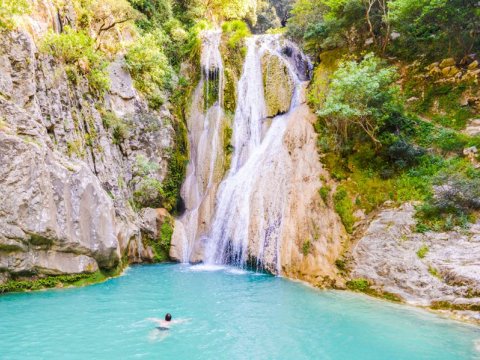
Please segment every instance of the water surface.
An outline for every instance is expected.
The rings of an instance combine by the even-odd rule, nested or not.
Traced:
[[[307,359],[480,359],[476,346],[480,347],[480,329],[445,319],[424,311],[369,298],[348,292],[320,291],[286,279],[225,268],[210,272],[201,266],[171,265],[133,266],[124,276],[85,288],[56,290],[0,296],[0,359]],[[188,322],[176,325],[165,334],[155,329],[155,324],[147,319],[151,317],[161,318],[166,312],[171,312],[174,318],[188,318]]]

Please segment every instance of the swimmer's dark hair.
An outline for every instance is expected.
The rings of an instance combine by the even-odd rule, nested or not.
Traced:
[[[170,313],[167,313],[165,316],[165,320],[167,321],[171,321],[172,317]]]

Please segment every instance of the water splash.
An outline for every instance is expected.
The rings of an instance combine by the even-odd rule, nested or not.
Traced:
[[[238,99],[234,122],[234,152],[230,169],[218,192],[215,215],[210,235],[205,248],[204,261],[208,264],[231,264],[242,267],[254,259],[256,268],[264,268],[265,251],[269,251],[269,262],[276,265],[274,272],[280,273],[280,242],[288,189],[287,171],[282,171],[282,161],[280,158],[280,173],[286,173],[274,181],[264,182],[265,177],[272,175],[270,165],[281,156],[283,137],[287,124],[288,114],[275,117],[265,134],[261,134],[266,120],[266,110],[262,72],[262,58],[266,52],[277,56],[286,66],[295,84],[291,106],[293,108],[299,104],[302,83],[296,74],[292,64],[283,59],[282,48],[279,36],[269,35],[247,38],[247,53],[242,75],[238,84]],[[274,196],[264,195],[273,192]],[[256,249],[251,248],[256,243]],[[256,238],[255,243],[250,240]]]

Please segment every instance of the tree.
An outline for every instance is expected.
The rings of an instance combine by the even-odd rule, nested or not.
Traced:
[[[336,136],[340,144],[353,140],[358,129],[378,147],[382,145],[378,137],[378,132],[393,108],[395,108],[398,90],[394,83],[396,76],[396,67],[383,67],[379,59],[371,53],[365,56],[361,62],[345,61],[341,62],[338,69],[333,75],[323,108],[317,112],[320,117]]]
[[[444,58],[450,56],[461,56],[480,50],[480,14],[477,0],[391,0],[388,4],[390,11],[389,17],[393,27],[401,35],[396,43],[395,53],[410,57],[416,57],[420,54],[424,54],[431,58]]]

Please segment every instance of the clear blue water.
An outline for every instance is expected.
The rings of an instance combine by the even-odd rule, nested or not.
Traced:
[[[433,314],[410,307],[392,304],[348,292],[320,291],[295,282],[266,275],[242,272],[229,268],[217,271],[203,271],[199,268],[173,264],[132,267],[123,276],[104,283],[77,289],[65,289],[0,296],[0,359],[307,359],[478,359],[480,354],[475,347],[480,345],[480,329],[441,318]],[[189,319],[184,323],[175,325],[167,332],[160,332],[148,318],[161,316],[170,311],[175,318]]]

